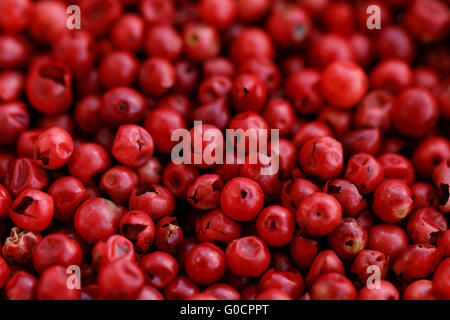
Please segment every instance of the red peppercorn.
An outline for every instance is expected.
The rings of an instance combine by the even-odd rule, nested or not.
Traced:
[[[272,59],[275,54],[274,46],[270,37],[266,32],[259,28],[254,27],[250,27],[243,30],[232,42],[230,48],[230,56],[235,62],[242,63],[251,58],[267,58]]]
[[[264,85],[258,77],[252,74],[244,73],[239,76],[234,80],[231,92],[234,104],[234,108],[239,112],[252,110],[257,112],[261,110],[265,102],[266,96],[266,89]]]
[[[22,72],[12,70],[7,70],[0,73],[0,102],[12,102],[18,100],[19,95],[21,94],[24,88],[25,84],[25,78]]]
[[[173,217],[162,217],[158,222],[156,226],[155,246],[159,249],[167,252],[173,255],[178,249],[180,244],[183,240],[183,232],[181,228],[178,224],[177,219]]]
[[[443,231],[447,230],[447,223],[445,218],[443,214],[436,210],[429,207],[425,207],[417,210],[413,211],[408,221],[407,226],[407,230],[409,237],[413,243],[434,244],[436,243],[437,237]]]
[[[200,3],[199,12],[201,17],[203,21],[216,27],[222,29],[230,27],[233,23],[236,18],[237,14],[237,3],[232,0],[202,0]]]
[[[129,206],[131,210],[141,210],[146,212],[153,220],[157,220],[164,216],[171,215],[175,208],[175,201],[173,195],[167,189],[162,186],[153,184],[147,187],[145,186],[141,188],[135,190],[131,193],[129,201]]]
[[[0,103],[0,143],[5,144],[11,143],[18,137],[20,133],[28,127],[30,123],[30,117],[27,108],[23,102],[8,102],[4,103]]]
[[[13,227],[11,230],[10,236],[6,238],[2,250],[2,255],[6,260],[12,264],[23,264],[27,265],[31,264],[31,260],[32,254],[34,247],[38,241],[42,238],[40,233],[35,231],[22,230],[18,227]]]
[[[442,258],[442,252],[437,248],[433,246],[425,244],[416,244],[408,246],[400,252],[392,267],[393,272],[402,279],[406,281],[410,281],[426,277],[435,270]]]
[[[143,252],[147,252],[153,242],[155,235],[155,226],[153,221],[150,217],[146,212],[137,210],[133,210],[128,212],[121,217],[119,224],[119,229],[122,234],[133,242],[137,249]]]
[[[8,300],[34,300],[36,297],[36,291],[38,280],[34,276],[27,272],[23,271],[19,271],[13,275],[8,281],[5,287],[5,293]]]
[[[450,158],[450,144],[449,140],[443,137],[438,136],[427,138],[422,140],[419,145],[415,148],[412,160],[414,165],[414,169],[421,175],[425,177],[430,177],[435,167],[443,161]]]
[[[145,128],[148,132],[154,139],[155,148],[159,151],[165,153],[171,153],[173,148],[177,143],[177,141],[172,141],[171,138],[173,132],[177,129],[186,129],[186,125],[182,117],[175,111],[171,109],[165,107],[163,108],[158,108],[149,113],[145,120]]]
[[[79,179],[83,184],[88,185],[93,184],[95,175],[100,173],[108,168],[110,164],[109,156],[107,152],[104,148],[97,144],[93,143],[81,143],[74,151],[68,165],[69,173],[73,176]]]
[[[139,83],[142,90],[151,95],[156,96],[160,96],[165,93],[174,86],[175,82],[175,70],[173,66],[169,61],[164,58],[156,57],[152,57],[145,61],[140,68],[139,75]]]
[[[368,92],[356,109],[353,120],[356,127],[363,128],[379,128],[383,132],[387,131],[391,127],[390,123],[392,104],[394,98],[388,91],[382,90],[373,90]]]
[[[269,206],[263,209],[258,215],[256,222],[256,227],[258,235],[269,245],[275,247],[280,247],[289,243],[292,239],[295,225],[293,214],[287,209],[283,207],[273,205],[275,206]]]
[[[388,257],[391,262],[395,261],[399,253],[408,245],[409,241],[408,237],[405,231],[400,227],[396,225],[392,224],[379,224],[372,227],[368,230],[368,248],[372,250],[376,250],[382,252]]]
[[[436,300],[436,297],[434,296],[433,289],[433,284],[431,280],[422,279],[413,282],[409,285],[406,288],[403,293],[403,299],[406,300]]]
[[[70,289],[67,285],[70,275],[66,273],[66,268],[62,266],[53,266],[46,269],[40,276],[36,291],[37,297],[40,300],[79,300],[81,297],[81,290],[76,288]]]
[[[259,285],[259,290],[262,292],[274,288],[283,290],[286,293],[293,299],[297,299],[301,295],[303,294],[304,288],[304,281],[302,276],[298,270],[286,271],[277,271],[274,269],[270,269],[264,273],[260,280]]]
[[[395,100],[392,112],[393,119],[393,123],[396,129],[407,136],[416,137],[421,137],[429,133],[433,129],[437,122],[439,113],[439,109],[434,97],[426,90],[421,88],[410,88],[410,89],[403,91]],[[411,114],[417,115],[411,118]]]
[[[117,132],[111,152],[116,159],[123,164],[130,166],[137,167],[141,166],[147,162],[152,156],[154,147],[152,138],[148,132],[143,128],[139,126],[129,124],[131,125],[124,125],[120,126]]]
[[[297,111],[303,114],[310,114],[320,110],[323,104],[323,98],[319,88],[320,72],[314,69],[302,69],[290,75],[286,80],[284,88],[284,92],[286,95],[292,102]]]
[[[450,297],[449,286],[449,282],[450,262],[450,258],[447,258],[441,262],[439,265],[433,276],[432,289],[437,298],[442,299],[447,299]]]
[[[61,2],[50,0],[42,1],[33,5],[31,9],[29,19],[28,17],[29,24],[28,28],[33,38],[40,43],[49,44],[53,43],[62,35],[67,32],[66,23],[67,16],[66,11],[66,6]]]
[[[333,138],[325,136],[326,137],[311,138],[302,145],[299,155],[299,161],[302,168],[308,174],[318,177],[323,180],[333,178],[339,175],[343,168],[343,151],[341,143]]]
[[[9,211],[9,216],[14,223],[21,228],[36,231],[40,231],[46,229],[50,224],[53,216],[54,206],[53,197],[41,191],[34,189],[26,189],[18,195],[12,204]]]
[[[345,60],[352,61],[354,58],[354,56],[351,45],[348,38],[338,34],[332,33],[325,33],[313,42],[309,49],[308,55],[311,65],[319,69],[323,69],[335,61],[341,60]]]
[[[184,164],[175,164],[171,161],[166,167],[163,172],[163,176],[162,178],[164,186],[178,199],[185,199],[188,187],[192,184],[199,175],[198,170],[192,166]]]
[[[144,49],[146,53],[150,56],[159,56],[164,57],[170,60],[175,60],[182,54],[183,43],[182,39],[177,30],[172,27],[168,25],[161,24],[157,24],[149,27],[146,32],[144,38]]]
[[[290,246],[290,253],[292,258],[294,262],[299,268],[303,270],[307,270],[311,265],[318,253],[319,249],[318,245],[319,245],[317,241],[307,238],[300,234],[300,230],[297,230],[292,239]]]
[[[145,0],[141,1],[139,7],[141,15],[143,16],[147,23],[164,23],[171,22],[174,18],[175,14],[175,10],[174,5],[172,0]]]
[[[366,286],[359,291],[357,298],[359,300],[400,300],[400,294],[394,285],[390,282],[383,280],[379,281],[379,288],[373,288]]]
[[[311,288],[311,296],[312,300],[352,300],[356,299],[357,295],[356,289],[349,279],[340,274],[336,273],[328,273],[320,276],[313,284]]]
[[[350,108],[357,104],[363,97],[368,87],[368,79],[364,71],[357,65],[349,61],[336,61],[328,66],[321,75],[320,82],[320,87],[323,95],[328,102],[335,107],[340,108]]]
[[[222,180],[219,175],[215,174],[206,174],[198,177],[191,185],[187,190],[187,199],[191,206],[198,209],[208,210],[217,208],[219,205],[220,196],[223,185]]]
[[[96,243],[92,250],[91,257],[92,255],[92,261],[97,267],[97,265],[101,267],[112,262],[120,260],[126,260],[132,262],[136,262],[136,257],[133,245],[130,240],[121,235],[114,234],[110,236],[97,242]]]
[[[385,254],[379,251],[373,250],[361,250],[354,260],[352,265],[351,272],[355,274],[360,284],[363,285],[367,284],[370,277],[373,272],[371,269],[375,270],[374,267],[378,267],[380,271],[379,275],[381,279],[385,278],[388,272],[389,264],[389,258],[385,256]]]
[[[255,236],[247,236],[230,242],[225,252],[227,265],[229,269],[233,274],[245,276],[259,276],[269,267],[270,261],[270,254],[268,249],[264,242],[259,238]]]
[[[231,218],[238,221],[249,221],[255,218],[263,207],[264,196],[261,187],[255,182],[247,178],[234,178],[225,184],[225,185],[221,193],[220,201],[220,205],[224,213]]]
[[[292,141],[296,147],[300,147],[307,141],[312,138],[319,137],[330,136],[334,136],[331,130],[324,122],[318,121],[314,121],[305,124],[300,127],[295,133]]]
[[[328,244],[341,258],[346,259],[351,259],[355,257],[362,250],[366,247],[367,241],[367,232],[355,219],[351,218],[343,218],[341,222],[333,232],[328,235]]]
[[[183,41],[185,53],[187,57],[191,60],[196,61],[204,61],[211,58],[217,56],[221,48],[220,38],[217,30],[213,27],[205,24],[199,23],[192,23],[186,25],[183,30]]]
[[[349,180],[355,184],[363,195],[372,193],[382,181],[384,176],[384,172],[383,168],[379,162],[372,156],[368,154],[362,153],[357,153],[350,158],[347,162],[347,167],[345,171],[345,178]]]
[[[32,106],[38,111],[47,115],[53,115],[63,113],[69,108],[73,101],[73,97],[71,83],[71,72],[67,66],[60,62],[53,62],[49,61],[39,63],[32,68],[27,76],[26,85],[26,90],[27,96]]]
[[[332,180],[329,180],[324,187],[324,192],[331,195],[336,198],[342,207],[343,215],[350,217],[355,217],[360,211],[366,207],[366,201],[363,197],[359,192],[356,185],[347,180],[341,179],[336,179]]]
[[[374,200],[372,208],[377,216],[385,222],[390,223],[396,223],[402,220],[411,213],[413,205],[413,201],[411,198],[411,191],[406,184],[398,180],[388,179],[381,183],[376,189],[374,193]]]
[[[141,269],[145,272],[148,277],[148,283],[157,289],[161,289],[165,287],[177,277],[178,273],[178,262],[169,254],[165,252],[161,251],[156,251],[142,257],[140,264]]]
[[[384,171],[384,179],[396,179],[401,181],[405,183],[410,187],[414,182],[414,169],[412,163],[406,158],[400,155],[396,154],[391,154],[387,153],[380,156],[378,160],[383,167]]]
[[[7,31],[12,32],[19,32],[26,28],[28,23],[29,15],[32,8],[32,3],[28,0],[7,0],[2,2],[0,6],[0,24],[1,28]]]
[[[40,273],[53,265],[60,265],[66,267],[73,265],[81,265],[82,259],[83,257],[81,249],[77,242],[72,240],[66,235],[59,233],[55,233],[42,238],[35,246],[33,250],[33,265],[35,270]]]
[[[21,192],[28,188],[38,189],[42,189],[48,185],[48,178],[47,174],[44,169],[43,169],[33,162],[32,160],[24,158],[19,158],[12,161],[9,167],[10,170],[6,173],[5,180],[5,184],[10,192],[15,196],[16,196]]]
[[[186,272],[190,279],[202,285],[207,285],[215,283],[225,275],[226,267],[225,255],[221,249],[214,245],[209,243],[203,243],[195,246],[189,253],[186,258]]]
[[[271,13],[267,19],[267,28],[276,43],[283,47],[296,47],[305,42],[310,36],[312,29],[312,22],[308,12],[301,7],[296,5],[290,5],[283,3],[279,3],[281,4],[275,5]]]
[[[114,203],[106,199],[100,198],[93,198],[87,200],[80,205],[77,210],[74,217],[74,225],[76,230],[85,241],[92,244],[117,232],[120,217],[119,216],[119,209]],[[92,228],[93,225],[97,226],[96,228]]]
[[[377,128],[370,128],[368,129],[357,129],[349,131],[341,137],[341,141],[346,155],[352,155],[358,153],[365,153],[373,155],[378,153],[380,147],[381,141],[381,131]]]
[[[311,236],[323,236],[329,234],[338,226],[342,216],[342,210],[338,201],[333,197],[327,194],[319,192],[316,192],[305,197],[299,202],[296,215],[296,221],[302,231]]]
[[[99,75],[99,80],[102,86],[106,88],[111,88],[119,86],[129,86],[133,83],[138,71],[139,65],[137,58],[133,55],[127,51],[112,51],[104,56],[101,61],[98,69]]]
[[[411,4],[405,14],[404,22],[410,32],[414,34],[421,41],[426,43],[442,39],[448,34],[449,14],[448,6],[440,1],[434,0],[427,1],[421,0],[417,0]]]
[[[100,107],[97,109],[101,120],[111,125],[118,125],[130,123],[137,123],[145,116],[146,108],[145,100],[139,92],[131,88],[120,86],[109,90],[103,95]],[[88,121],[93,121],[92,119]]]
[[[412,197],[414,201],[414,209],[425,207],[431,207],[436,208],[438,204],[439,200],[433,186],[431,184],[424,182],[417,182],[411,187]]]
[[[123,14],[113,25],[111,29],[111,39],[114,44],[119,48],[123,50],[128,50],[134,52],[140,49],[143,41],[144,33],[144,23],[143,18],[136,14],[129,13],[131,14]]]
[[[100,180],[100,189],[105,191],[114,202],[119,203],[127,202],[131,193],[134,189],[138,187],[138,178],[136,173],[131,169],[127,167],[123,166],[116,166],[107,170],[102,176]]]
[[[106,299],[119,299],[128,300],[136,298],[137,295],[143,286],[145,281],[144,275],[140,268],[135,264],[129,261],[122,259],[109,263],[100,269],[98,277],[98,282],[100,290],[101,296]]]
[[[101,35],[107,33],[111,25],[122,13],[122,8],[121,1],[115,0],[81,0],[79,4],[81,10],[84,14],[86,18],[81,20],[82,28],[87,30],[95,35]]]
[[[195,232],[197,240],[201,242],[215,242],[215,241],[227,243],[240,237],[242,228],[241,224],[235,222],[226,216],[220,209],[216,209],[202,216],[196,221],[195,228]]]
[[[58,127],[53,127],[42,132],[37,139],[35,143],[34,158],[37,163],[44,168],[49,169],[57,169],[67,164],[72,154],[74,148],[72,138],[68,132]]]
[[[184,276],[179,276],[173,280],[169,285],[164,288],[164,294],[167,300],[184,300],[190,297],[199,292],[198,286],[192,281],[188,278]]]
[[[164,300],[164,296],[156,289],[150,286],[146,285],[145,284],[139,293],[136,298],[136,300]]]

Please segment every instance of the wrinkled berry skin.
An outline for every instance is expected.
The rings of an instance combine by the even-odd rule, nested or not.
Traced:
[[[367,232],[355,219],[351,218],[344,218],[334,231],[328,235],[328,242],[330,246],[341,258],[346,259],[351,259],[356,256],[359,252],[365,248],[367,243]]]
[[[40,134],[35,143],[34,158],[39,165],[46,169],[57,169],[67,164],[72,154],[74,147],[72,138],[68,132],[58,127],[53,127],[46,130]]]
[[[58,62],[44,62],[32,68],[27,77],[26,84],[26,90],[27,96],[30,101],[32,106],[37,110],[47,115],[54,115],[63,113],[69,108],[73,101],[73,96],[71,84],[72,78],[71,72],[65,64]]]
[[[227,247],[225,252],[227,265],[230,271],[236,275],[249,276],[259,276],[267,269],[270,263],[270,253],[265,243],[257,237],[253,236],[248,236],[232,241]]]
[[[438,236],[442,232],[447,230],[447,222],[444,216],[438,211],[428,207],[424,207],[414,211],[409,218],[407,225],[408,234],[412,242],[417,243],[431,244],[435,244]]]
[[[165,216],[171,215],[175,208],[175,200],[173,196],[168,189],[160,185],[153,185],[153,184],[147,187],[146,186],[133,190],[130,196],[129,201],[129,208],[132,210],[141,210],[147,213],[153,220],[157,220]]]
[[[330,137],[320,137],[318,138],[313,138],[305,142],[301,148],[299,155],[299,161],[302,168],[306,173],[316,176],[321,179],[324,180],[336,177],[340,173],[343,168],[343,151],[341,143]]]
[[[144,284],[145,279],[143,273],[139,267],[135,264],[126,260],[117,260],[117,261],[109,263],[102,268],[101,269],[98,276],[98,282],[100,289],[101,296],[107,299],[119,299],[128,300],[136,298],[137,295]]]
[[[2,248],[2,255],[9,263],[16,264],[29,265],[31,262],[32,255],[35,245],[40,241],[42,237],[40,233],[36,231],[23,230],[18,227],[12,227],[9,237],[6,238]]]
[[[21,228],[36,231],[41,231],[45,229],[50,225],[54,211],[54,202],[53,197],[41,191],[34,189],[26,189],[18,195],[14,202],[13,202],[9,211],[9,216],[14,223]]]
[[[424,244],[415,244],[409,246],[402,250],[393,265],[392,269],[398,277],[399,276],[402,280],[410,281],[426,277],[435,270],[442,258],[442,251],[433,246]]]
[[[369,267],[373,269],[375,268],[370,266],[377,266],[380,270],[380,274],[381,280],[385,278],[387,274],[389,266],[389,260],[384,253],[374,250],[362,250],[356,257],[351,268],[351,272],[355,274],[360,284],[365,285],[367,281],[371,274]]]
[[[151,135],[142,127],[135,125],[123,125],[118,128],[111,152],[116,159],[123,164],[134,167],[138,167],[144,165],[152,157],[154,149],[154,144]]]
[[[374,197],[373,210],[376,215],[385,222],[390,223],[396,223],[402,220],[409,215],[413,207],[413,203],[411,191],[406,184],[398,180],[389,179],[381,183],[374,192]]]

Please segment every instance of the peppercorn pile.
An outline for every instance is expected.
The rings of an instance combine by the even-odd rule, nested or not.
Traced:
[[[449,0],[196,0],[0,0],[0,296],[5,299],[268,299],[450,299],[450,197],[450,101]],[[226,129],[262,132],[278,129],[279,139],[271,135],[248,135],[244,141],[245,161],[207,162],[202,154],[214,154],[224,144]],[[181,141],[171,138],[182,128],[193,141],[200,141],[200,162],[196,153],[170,157]],[[278,169],[264,175],[261,170],[274,168],[266,159],[278,159]],[[266,154],[250,148],[254,144],[270,146]]]

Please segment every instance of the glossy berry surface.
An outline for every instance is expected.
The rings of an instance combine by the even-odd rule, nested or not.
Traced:
[[[362,300],[450,300],[450,107],[449,0],[76,0],[0,0],[0,300],[305,300]]]

